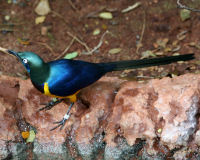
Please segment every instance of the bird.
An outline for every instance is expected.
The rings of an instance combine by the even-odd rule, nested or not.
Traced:
[[[56,126],[50,130],[55,130],[56,128],[60,128],[60,130],[63,128],[67,120],[70,116],[70,111],[72,107],[77,100],[77,95],[80,91],[82,89],[90,85],[95,82],[103,76],[108,72],[125,70],[126,69],[133,69],[154,66],[164,65],[179,61],[186,61],[194,59],[194,54],[189,54],[170,56],[155,58],[148,59],[130,60],[102,63],[93,63],[80,60],[64,59],[60,59],[46,62],[37,54],[29,51],[23,52],[16,52],[12,50],[7,50],[3,50],[3,51],[18,58],[18,60],[22,63],[29,75],[32,83],[35,88],[44,94],[48,96],[55,97],[56,100],[50,102],[44,107],[39,110],[46,110],[50,109],[57,104],[64,100],[69,99],[70,101],[70,105],[66,113],[61,121],[55,122]]]

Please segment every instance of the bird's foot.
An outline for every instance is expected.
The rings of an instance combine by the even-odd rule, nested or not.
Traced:
[[[64,126],[66,122],[66,120],[70,118],[70,111],[74,103],[75,102],[71,102],[71,103],[68,109],[66,114],[64,116],[62,120],[57,122],[54,122],[54,124],[59,124],[50,130],[51,131],[57,129],[59,126],[61,131]]]
[[[38,111],[46,110],[50,110],[52,108],[56,105],[63,101],[63,99],[56,99],[58,98],[52,100],[46,104],[45,103],[45,107],[40,108]]]
[[[52,131],[60,127],[60,130],[62,130],[67,120],[68,118],[69,120],[70,114],[66,114],[61,121],[55,122],[53,123],[55,124],[59,124],[50,130],[51,131]]]

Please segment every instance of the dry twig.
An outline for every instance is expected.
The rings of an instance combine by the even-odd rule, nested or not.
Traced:
[[[0,52],[2,52],[8,54],[15,57],[14,55],[10,54],[9,54],[8,49],[0,47]]]
[[[144,20],[142,29],[140,39],[137,45],[136,52],[137,54],[139,50],[142,46],[142,42],[144,34],[144,33],[146,26],[146,12],[144,15]]]
[[[121,12],[124,13],[128,12],[132,10],[133,10],[141,5],[141,2],[136,2],[136,3],[132,5],[127,8],[122,10]]]
[[[110,32],[108,31],[106,31],[102,36],[97,46],[95,47],[90,51],[86,53],[84,53],[90,55],[91,54],[101,47],[101,44],[102,46],[104,36]]]
[[[100,12],[106,8],[105,6],[102,6],[100,7],[96,10],[87,14],[86,17],[87,18],[95,18],[99,17],[98,14]]]
[[[9,53],[7,51],[8,49],[0,47],[0,51],[5,53]]]
[[[69,49],[71,47],[75,40],[75,38],[73,38],[70,43],[61,54],[62,55],[60,55],[55,59],[59,59],[64,56]]]
[[[31,41],[29,42],[34,43],[45,46],[46,48],[50,50],[53,55],[55,54],[54,50],[47,44],[42,42],[37,42]]]
[[[66,48],[61,54],[62,55],[60,55],[55,59],[58,59],[64,56],[69,49],[71,47],[75,40],[81,44],[81,45],[85,46],[86,49],[88,49],[88,52],[84,53],[88,55],[89,55],[96,51],[96,50],[100,48],[103,42],[103,39],[106,34],[110,32],[106,31],[102,36],[97,46],[95,47],[91,50],[89,48],[86,44],[81,41],[76,37],[74,36],[70,33],[67,33],[73,38],[70,43]]]
[[[90,51],[90,49],[87,45],[87,44],[83,42],[78,38],[69,32],[67,32],[67,34],[79,43],[85,47],[88,52]]]
[[[195,12],[200,12],[200,10],[198,9],[191,8],[184,5],[180,3],[180,0],[177,0],[177,4],[178,8],[185,9]]]
[[[71,0],[68,0],[69,3],[73,9],[77,11],[78,10],[75,6]]]
[[[57,12],[55,11],[51,11],[54,15],[62,19],[65,23],[66,24],[69,26],[69,22],[67,22],[63,16]]]

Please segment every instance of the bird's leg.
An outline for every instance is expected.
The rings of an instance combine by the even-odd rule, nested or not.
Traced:
[[[59,127],[60,127],[60,130],[62,130],[62,128],[63,128],[65,124],[67,119],[69,119],[70,115],[70,111],[73,105],[74,105],[74,101],[73,103],[72,101],[68,109],[66,114],[64,116],[62,120],[57,122],[54,122],[54,124],[59,124],[50,130],[50,131],[54,130]]]
[[[45,105],[46,106],[41,108],[37,111],[47,110],[50,110],[52,108],[56,105],[63,101],[65,99],[60,99],[56,98],[55,100],[53,99]]]
[[[64,116],[62,120],[57,122],[54,122],[54,124],[59,124],[50,130],[50,131],[54,130],[59,127],[60,127],[60,130],[62,130],[62,128],[63,128],[65,124],[67,119],[69,119],[70,115],[70,111],[72,107],[77,100],[77,95],[79,92],[78,90],[75,94],[65,97],[69,99],[71,103],[68,109],[66,114]]]

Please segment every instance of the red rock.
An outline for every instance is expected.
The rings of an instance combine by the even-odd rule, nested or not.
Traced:
[[[153,108],[152,104],[157,98],[157,94],[153,92],[153,89],[143,84],[139,84],[135,82],[126,82],[121,88],[117,94],[115,98],[113,113],[108,125],[106,133],[106,138],[105,138],[108,145],[115,146],[114,139],[115,136],[119,134],[125,137],[129,145],[133,145],[135,142],[136,138],[148,138],[152,139],[156,137],[155,130],[154,122],[152,119],[152,115],[158,114],[157,113]],[[149,112],[154,111],[154,114]]]
[[[83,91],[81,98],[90,103],[89,106],[83,115],[81,116],[80,123],[76,131],[76,138],[77,142],[82,143],[89,144],[91,139],[95,136],[95,134],[100,127],[104,124],[100,125],[101,121],[105,120],[107,118],[111,111],[111,105],[114,98],[114,94],[115,88],[112,84],[113,83],[105,82],[97,82]]]
[[[1,81],[0,82],[0,159],[2,159],[6,157],[8,155],[7,144],[8,141],[14,142],[16,139],[16,137],[20,137],[20,133],[19,132],[16,124],[17,122],[14,116],[14,112],[15,106],[14,107],[15,101],[16,97],[17,99],[18,93],[18,89],[16,86],[18,82],[15,78],[8,77],[4,76],[0,76]]]
[[[164,78],[160,80],[152,80],[145,84],[141,84],[134,82],[128,82],[123,85],[119,91],[115,98],[113,112],[106,130],[106,135],[105,139],[108,145],[113,146],[117,145],[114,140],[117,135],[124,136],[130,146],[134,144],[137,138],[147,139],[152,145],[152,140],[157,137],[161,137],[161,142],[168,145],[171,149],[177,147],[175,146],[187,145],[190,136],[194,133],[196,126],[196,116],[199,105],[199,93],[200,75],[188,74],[182,76],[176,77],[172,79],[170,78]]]
[[[81,97],[82,101],[88,103],[88,108],[85,108],[85,110],[80,117],[79,120],[77,119],[76,121],[79,121],[75,127],[75,140],[78,147],[79,153],[86,159],[91,156],[93,151],[96,150],[94,143],[94,137],[99,134],[103,134],[102,133],[104,129],[107,124],[107,117],[111,114],[112,108],[112,104],[114,99],[116,87],[114,83],[109,82],[104,79],[99,81],[83,90],[80,97]],[[101,141],[97,143],[102,143]]]
[[[97,147],[95,149],[94,141],[98,134],[103,136],[102,133],[106,133],[104,139],[106,143],[105,152],[105,158],[110,159],[117,154],[117,157],[123,157],[123,154],[126,150],[123,146],[130,151],[132,146],[136,143],[136,139],[145,139],[147,143],[147,154],[152,155],[158,153],[155,147],[155,139],[160,137],[159,146],[164,146],[171,149],[182,146],[189,148],[190,136],[194,138],[191,144],[195,147],[199,145],[199,120],[196,116],[199,106],[199,93],[200,75],[189,74],[173,78],[164,78],[160,80],[152,80],[145,84],[134,82],[125,82],[122,86],[115,97],[115,92],[123,81],[116,78],[110,78],[106,77],[92,85],[82,90],[79,96],[79,101],[73,107],[71,111],[71,116],[62,131],[57,130],[53,131],[48,131],[55,126],[51,123],[62,119],[67,110],[68,106],[66,103],[62,103],[47,111],[37,112],[39,108],[43,107],[42,103],[48,102],[50,99],[35,89],[29,80],[21,80],[17,78],[11,78],[4,76],[0,76],[0,137],[3,139],[16,140],[16,137],[21,137],[19,129],[16,125],[17,119],[16,115],[19,114],[29,123],[37,129],[36,139],[35,139],[33,152],[37,154],[41,154],[45,157],[44,153],[54,153],[66,156],[65,149],[63,149],[62,144],[71,138],[73,143],[77,145],[77,149],[81,156],[89,159]],[[5,143],[0,143],[0,156],[6,149]],[[129,147],[123,142],[120,149],[119,145],[123,138],[129,143]],[[95,143],[104,143],[100,137]],[[176,157],[180,157],[177,151]],[[22,103],[17,103],[20,99]],[[22,110],[17,110],[18,106]]]
[[[161,80],[154,80],[149,83],[154,87],[154,91],[158,93],[158,100],[154,103],[154,107],[159,111],[157,118],[160,120],[164,121],[164,125],[162,129],[161,138],[162,142],[167,144],[171,148],[182,145],[187,146],[188,141],[190,136],[194,133],[197,123],[196,115],[199,107],[199,92],[200,76],[192,74],[187,74],[182,76],[176,77],[172,79],[170,78],[165,78]]]
[[[64,103],[60,103],[50,110],[46,111],[37,112],[39,108],[43,107],[41,104],[50,100],[47,96],[43,95],[32,86],[30,80],[20,81],[20,85],[19,98],[23,100],[22,113],[27,122],[29,123],[37,129],[36,139],[38,143],[37,152],[41,149],[45,152],[49,150],[48,148],[53,146],[56,148],[63,147],[61,144],[65,142],[66,136],[65,129],[69,131],[71,130],[75,130],[75,136],[76,142],[79,146],[83,145],[90,144],[90,141],[95,135],[99,129],[101,120],[106,118],[110,112],[110,106],[114,98],[114,93],[115,87],[123,81],[118,81],[118,83],[114,83],[114,85],[105,81],[113,81],[114,78],[102,78],[99,83],[97,83],[85,89],[81,93],[81,99],[86,102],[91,104],[89,108],[88,108],[79,102],[74,105],[71,111],[71,115],[70,119],[66,123],[65,128],[61,131],[58,130],[50,131],[49,130],[54,127],[53,122],[61,120],[66,112],[68,107],[68,105]],[[57,150],[61,153],[61,148]]]
[[[26,80],[24,81],[20,81],[20,85],[19,98],[23,100],[22,111],[22,113],[27,122],[29,123],[37,129],[37,133],[36,137],[39,143],[43,143],[46,144],[50,143],[55,144],[60,144],[64,142],[65,140],[65,132],[61,132],[57,130],[51,131],[49,130],[54,127],[53,122],[58,121],[62,119],[66,111],[68,106],[64,103],[55,106],[55,107],[48,111],[42,111],[38,112],[38,109],[43,107],[45,106],[40,104],[46,103],[51,100],[50,99],[50,98],[42,94],[34,88],[30,80]]]
[[[195,141],[198,146],[200,146],[200,130],[198,130],[195,134]]]
[[[6,103],[8,103],[12,105],[14,105],[17,97],[18,97],[19,87],[19,81],[21,81],[17,78],[5,76],[2,76],[1,74],[0,79],[1,79],[0,82],[0,97],[3,97]]]

